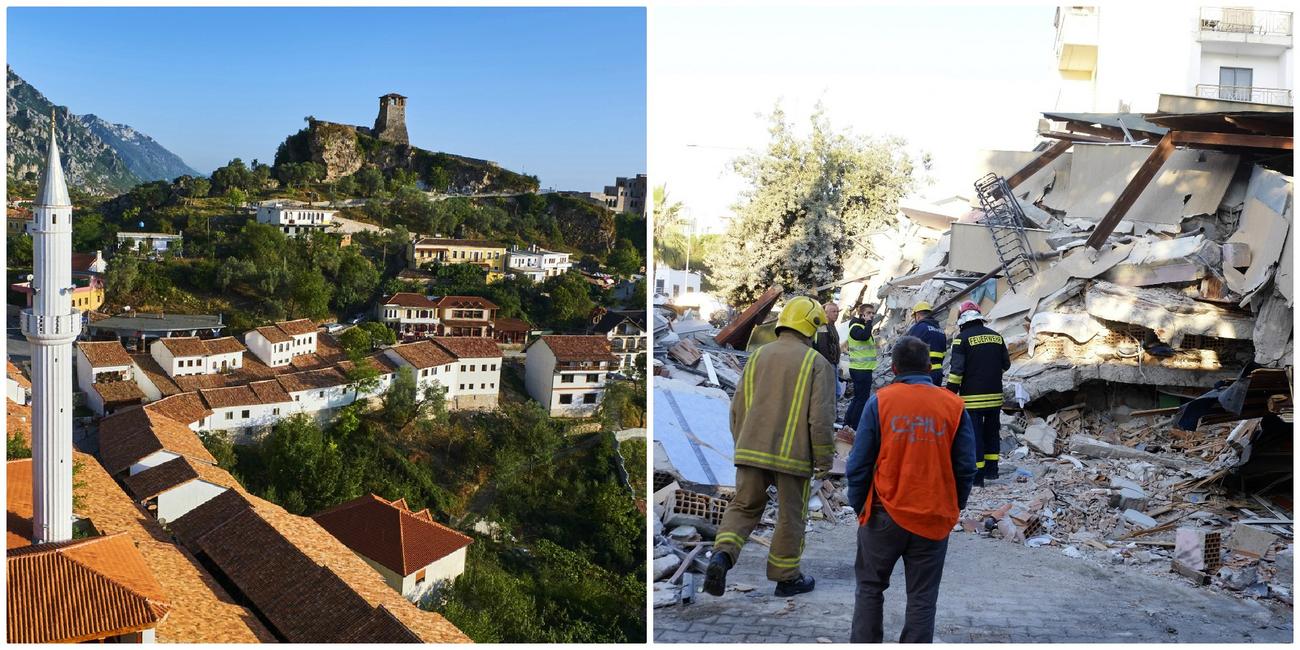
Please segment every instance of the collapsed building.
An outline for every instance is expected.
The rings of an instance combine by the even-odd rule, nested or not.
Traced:
[[[959,303],[973,300],[1008,344],[1012,368],[1004,375],[1003,449],[1010,475],[976,491],[962,516],[961,529],[1026,545],[1056,548],[1071,557],[1108,556],[1112,562],[1145,566],[1252,597],[1291,602],[1292,514],[1293,248],[1292,111],[1180,114],[1045,114],[1039,130],[1045,142],[1030,152],[997,151],[985,154],[970,195],[933,203],[903,203],[895,222],[858,243],[841,282],[799,293],[838,292],[834,299],[846,309],[866,301],[878,304],[875,337],[881,348],[875,387],[891,382],[889,347],[910,327],[912,305],[928,301],[952,337]],[[655,317],[656,481],[656,605],[687,602],[695,595],[691,576],[704,566],[704,550],[729,497],[732,451],[725,413],[748,352],[771,339],[775,308],[788,293],[778,285],[716,329],[693,314],[662,310]],[[835,482],[815,489],[809,512],[828,523],[852,519]],[[853,441],[850,428],[837,433],[838,470]]]

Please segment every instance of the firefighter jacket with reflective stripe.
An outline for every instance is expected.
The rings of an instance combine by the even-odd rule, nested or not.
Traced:
[[[851,319],[848,334],[847,348],[849,357],[849,369],[854,370],[875,370],[877,363],[877,347],[871,332],[872,322],[855,317]]]
[[[946,386],[952,391],[961,395],[968,409],[1000,408],[1003,404],[1002,374],[1010,367],[1009,356],[1003,337],[980,322],[974,321],[962,326],[952,345],[952,360]]]
[[[783,330],[776,340],[756,349],[746,363],[737,392],[733,397],[730,412],[730,425],[735,444],[735,464],[762,468],[804,477],[811,476],[815,470],[829,470],[834,455],[833,426],[835,418],[835,376],[830,364],[810,346],[807,339],[792,331]]]
[[[908,331],[906,335],[916,337],[927,343],[930,349],[931,372],[938,372],[942,370],[945,355],[948,345],[947,339],[941,327],[934,318],[926,318],[914,324]]]
[[[878,501],[893,520],[909,532],[933,540],[944,540],[958,520],[960,510],[964,507],[976,473],[975,436],[970,419],[958,397],[931,383],[927,374],[909,373],[900,376],[891,384],[877,391],[868,403],[846,465],[849,504],[859,513],[859,522],[865,524],[871,515],[873,501]]]

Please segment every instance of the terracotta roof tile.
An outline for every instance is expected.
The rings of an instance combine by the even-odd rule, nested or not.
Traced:
[[[494,329],[499,332],[526,332],[531,329],[531,325],[525,321],[514,318],[498,318],[494,320]]]
[[[241,368],[235,369],[227,374],[227,384],[243,383],[258,380],[272,379],[285,371],[283,366],[274,368],[268,366],[252,355],[245,355]]]
[[[198,478],[198,473],[185,457],[178,457],[124,478],[123,481],[129,494],[137,501],[145,501],[173,488]]]
[[[119,405],[133,402],[137,403],[145,399],[145,395],[134,381],[123,380],[121,381],[105,381],[92,384],[92,389],[96,391],[103,400],[106,406]]]
[[[419,515],[410,512],[403,502],[390,502],[376,495],[370,494],[342,504],[313,516],[313,519],[352,550],[404,576],[408,575],[471,544],[471,538],[432,520],[426,510]]]
[[[172,378],[174,382],[183,392],[192,392],[207,389],[221,388],[228,385],[227,379],[224,375],[218,374],[199,374],[195,375],[185,375]]]
[[[278,327],[272,325],[255,328],[255,331],[272,344],[283,343],[291,341],[292,337],[287,334]]]
[[[29,448],[31,443],[30,437],[32,409],[30,405],[21,405],[6,399],[6,439],[11,438],[16,435],[23,440]]]
[[[157,389],[163,398],[185,392],[163,369],[151,355],[146,353],[130,355],[132,360],[137,368]]]
[[[501,349],[493,339],[480,337],[434,337],[430,339],[437,345],[459,359],[466,358],[498,358],[502,357]]]
[[[277,380],[282,388],[289,393],[307,390],[315,390],[347,385],[348,379],[336,368],[326,368],[319,370],[312,370],[278,376]]]
[[[94,368],[131,366],[131,357],[119,341],[83,341],[76,344],[78,348]]]
[[[605,361],[616,362],[617,358],[612,354],[609,341],[604,336],[586,335],[547,335],[540,338],[560,362],[591,361]]]
[[[381,304],[386,305],[416,308],[432,309],[436,308],[436,302],[428,297],[420,294],[405,292],[400,292],[387,299]]]
[[[175,357],[201,357],[207,355],[207,349],[203,341],[196,337],[167,337],[157,340]]]
[[[145,406],[145,410],[161,415],[181,423],[187,426],[198,422],[213,413],[206,406],[197,392],[186,392],[150,403]]]
[[[275,380],[251,382],[247,385],[213,389],[207,389],[199,391],[205,403],[212,409],[291,402],[292,398],[283,390]]]
[[[415,368],[422,369],[445,365],[454,362],[456,359],[444,349],[427,340],[414,343],[395,346],[391,349]]]
[[[296,320],[280,322],[274,324],[282,331],[291,336],[307,334],[317,331],[317,326],[311,319],[298,319]]]
[[[236,604],[232,598],[188,551],[170,542],[171,538],[152,517],[134,503],[108,475],[93,457],[74,451],[79,481],[77,514],[90,520],[95,528],[103,534],[124,533],[130,536],[154,575],[173,604],[172,610],[156,629],[158,642],[223,643],[270,641],[276,640],[249,610]],[[7,463],[7,504],[10,540],[14,537],[14,521],[23,523],[29,536],[31,528],[31,459]],[[226,473],[212,466],[210,471]],[[30,542],[22,539],[21,546]]]
[[[504,245],[498,242],[488,240],[468,239],[430,238],[420,238],[414,245],[418,247],[449,246],[473,247],[484,248],[500,248],[505,249]]]
[[[382,352],[377,352],[363,358],[363,362],[382,375],[387,374],[394,374],[400,369],[400,365]],[[338,369],[344,373],[349,372],[354,364],[349,360],[344,360],[337,363]]]
[[[130,408],[113,414],[101,420],[99,427],[100,445],[100,455],[108,472],[114,475],[126,470],[136,462],[158,451],[163,450],[201,462],[216,464],[216,461],[206,449],[197,435],[188,425],[160,414],[149,408],[161,402],[156,402],[142,407]]]
[[[474,296],[444,296],[436,301],[436,306],[441,309],[450,308],[493,309],[499,308],[496,304],[485,298]]]
[[[10,550],[7,559],[7,642],[15,643],[75,642],[100,639],[126,632],[156,627],[172,608],[162,587],[154,577],[144,559],[125,533]]]
[[[22,370],[11,361],[7,360],[7,376],[14,381],[21,387],[27,389],[31,388],[30,380],[26,377]]]
[[[232,336],[202,341],[208,355],[237,353],[246,351],[245,346]]]

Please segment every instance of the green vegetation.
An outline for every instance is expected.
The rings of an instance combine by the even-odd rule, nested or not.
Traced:
[[[7,438],[7,444],[6,459],[11,460],[31,458],[31,448],[18,432],[13,432]]]
[[[467,572],[450,587],[437,592],[421,605],[440,612],[478,642],[639,642],[644,640],[644,519],[627,487],[618,479],[619,458],[611,432],[574,435],[534,403],[504,404],[499,411],[447,413],[432,393],[414,401],[414,377],[408,377],[409,386],[388,391],[398,402],[368,413],[360,404],[348,407],[325,429],[303,416],[282,421],[256,446],[234,446],[218,434],[206,434],[203,440],[220,464],[234,473],[246,488],[298,514],[311,514],[369,492],[389,499],[404,498],[414,511],[428,506],[437,518],[465,530],[475,521],[496,522],[502,531],[496,539],[476,534],[467,562]]]

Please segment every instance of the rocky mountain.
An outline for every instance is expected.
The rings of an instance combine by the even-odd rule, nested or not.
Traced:
[[[140,182],[197,173],[178,157],[147,136],[125,125],[111,124],[93,115],[78,116],[70,113],[67,107],[57,106],[9,68],[7,72],[7,174],[21,181],[38,179],[48,145],[49,122],[52,109],[57,117],[56,132],[68,182],[73,186],[93,194],[115,194],[126,191]]]
[[[199,172],[189,167],[180,157],[166,149],[150,137],[125,124],[114,124],[92,114],[80,116],[81,121],[95,134],[112,147],[125,162],[129,170],[143,181],[170,180],[182,175],[203,176]]]

